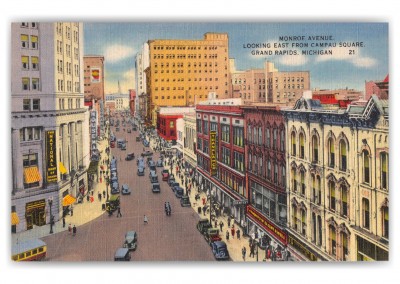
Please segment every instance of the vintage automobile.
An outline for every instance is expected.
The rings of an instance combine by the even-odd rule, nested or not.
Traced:
[[[149,150],[147,150],[140,155],[145,156],[152,156],[153,154],[154,153]]]
[[[137,175],[140,176],[144,176],[145,171],[144,168],[145,167],[141,167],[139,166],[137,170]]]
[[[197,224],[196,226],[199,231],[204,235],[206,231],[210,228],[212,228],[212,227],[208,219],[200,219]]]
[[[169,171],[166,169],[165,168],[162,172],[162,180],[164,181],[168,181],[169,175]]]
[[[153,183],[158,183],[158,178],[157,174],[153,171],[150,171],[149,176],[150,182]]]
[[[137,246],[137,233],[134,231],[128,231],[125,235],[125,241],[123,246],[124,248],[128,248],[130,250],[136,250]]]
[[[151,188],[153,193],[160,193],[160,184],[158,183],[152,183]]]
[[[123,184],[121,187],[121,191],[122,195],[130,195],[131,193],[131,191],[128,185],[127,184]]]
[[[120,193],[119,185],[117,181],[113,182],[111,184],[111,194],[116,194]]]
[[[157,172],[156,167],[155,165],[151,165],[150,167],[149,165],[149,170],[152,171]]]
[[[135,156],[134,153],[131,153],[127,154],[127,155],[125,159],[127,161],[133,160]]]
[[[125,143],[121,144],[120,150],[121,149],[122,150],[126,150],[126,143]]]
[[[221,238],[219,234],[219,229],[213,228],[211,227],[205,232],[204,237],[206,241],[210,244],[213,242],[217,241],[221,241]]]
[[[229,260],[229,253],[227,249],[226,243],[222,241],[216,241],[212,243],[211,244],[212,252],[216,260]]]
[[[112,212],[116,210],[120,205],[120,196],[118,195],[111,195],[108,201],[106,201],[106,208],[107,212]]]
[[[180,184],[178,182],[174,181],[171,185],[172,186],[170,186],[173,192],[175,192],[175,189],[178,187],[180,187]]]
[[[178,186],[179,187],[175,187],[174,189],[175,195],[177,198],[181,198],[184,194],[184,190],[183,188]]]
[[[190,201],[189,196],[182,196],[180,200],[180,203],[182,207],[190,207],[191,205]]]
[[[130,261],[131,257],[131,256],[130,252],[128,248],[118,248],[114,256],[114,261]]]
[[[159,167],[163,167],[163,160],[162,159],[158,159],[156,163],[156,166]]]
[[[140,142],[141,141],[141,137],[137,136],[136,138],[136,142]]]
[[[173,175],[170,175],[168,179],[168,185],[171,186],[172,186],[172,185],[175,181],[175,179]]]

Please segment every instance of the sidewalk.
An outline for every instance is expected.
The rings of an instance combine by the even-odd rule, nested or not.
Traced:
[[[106,211],[102,211],[101,204],[105,202],[105,200],[103,197],[101,203],[98,199],[98,192],[102,193],[106,188],[106,183],[103,176],[102,179],[102,183],[94,181],[93,195],[94,201],[92,202],[88,202],[85,197],[83,203],[78,203],[76,202],[73,206],[73,216],[68,215],[65,217],[66,223],[65,227],[63,229],[62,223],[62,219],[56,221],[53,227],[53,234],[68,230],[68,225],[74,226],[78,227],[91,221],[97,218],[102,215]],[[50,235],[50,226],[51,225],[47,224],[43,226],[37,226],[30,230],[28,230],[18,233],[12,235],[12,243],[20,241],[38,238],[42,238],[46,236]],[[102,151],[100,161],[108,155],[104,151],[108,144],[108,140],[103,140],[99,142],[98,148],[101,153]],[[105,164],[104,167],[108,167]]]
[[[220,229],[219,223],[222,221],[224,225],[223,226],[223,231],[219,233],[222,239],[227,245],[228,250],[230,257],[232,261],[243,261],[242,254],[242,248],[245,247],[246,249],[246,255],[245,262],[257,262],[257,247],[256,249],[254,257],[249,257],[250,253],[249,240],[249,236],[243,236],[243,228],[238,224],[231,220],[231,227],[233,223],[235,227],[235,231],[239,228],[240,232],[240,241],[237,237],[236,232],[233,238],[232,237],[230,228],[228,226],[227,216],[225,217],[221,216],[217,218],[217,228]],[[196,203],[195,196],[198,191],[196,187],[192,184],[191,192],[189,196],[192,208],[197,214],[198,212],[197,207],[203,207],[202,202],[202,198],[206,198],[206,204],[209,205],[209,201],[207,199],[206,192],[200,192],[200,198]],[[174,161],[173,169],[173,173],[175,177],[177,182],[184,188],[184,180],[180,180],[175,173],[176,163]],[[258,248],[258,261],[262,262],[265,257],[265,251]],[[209,219],[209,212],[203,215],[203,211],[199,216],[201,218],[205,218]],[[226,239],[226,231],[229,230],[229,240]],[[169,164],[163,168],[170,170]],[[213,222],[213,228],[214,226],[214,220]],[[169,162],[169,158],[167,161]]]

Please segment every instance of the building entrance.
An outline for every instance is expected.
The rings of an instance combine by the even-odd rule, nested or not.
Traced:
[[[34,225],[37,226],[42,226],[46,224],[45,206],[46,204],[44,199],[36,201],[27,203],[26,204],[26,216],[27,230],[28,230],[32,229]]]

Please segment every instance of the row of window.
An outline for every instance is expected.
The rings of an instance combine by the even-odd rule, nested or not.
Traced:
[[[291,82],[304,82],[304,77],[283,77],[283,81],[283,82],[287,83],[286,82],[290,83]],[[275,77],[274,80],[275,83],[278,83],[279,78],[277,77]],[[273,79],[272,78],[268,78],[268,83],[272,83]],[[281,79],[282,81],[282,78],[280,78]]]
[[[184,67],[184,63],[182,62],[180,62],[176,64],[174,63],[172,63],[171,66],[173,68],[177,67],[177,68],[181,67],[182,68]],[[212,62],[207,62],[203,62],[203,67],[205,68],[208,66],[208,67],[212,67],[213,66]],[[202,67],[202,63],[200,62],[196,63],[193,63],[193,68],[194,67]],[[160,66],[162,68],[167,67],[165,68],[169,68],[169,63],[166,63],[164,67],[164,63],[161,63]],[[189,69],[192,65],[192,63],[188,62],[190,63],[187,63],[187,67],[189,67]],[[158,63],[155,63],[154,66],[156,68],[158,68]],[[218,65],[217,61],[216,63],[215,61],[214,66],[217,67]],[[225,69],[227,69],[227,65],[225,65]]]
[[[165,47],[165,50],[199,50],[202,48],[199,46],[183,46],[175,45],[167,46],[160,46],[154,45],[153,48],[153,50],[164,50],[164,47]],[[218,47],[216,46],[204,46],[203,50],[217,50]]]
[[[152,59],[201,59],[201,55],[199,54],[198,56],[194,55],[184,55],[166,54],[167,55],[161,54],[154,54]],[[217,57],[217,55],[216,54],[212,54],[210,55],[204,54],[203,57],[203,59],[214,59],[214,61]],[[227,61],[227,57],[225,57],[224,59],[225,63]],[[165,55],[165,58],[164,57]]]
[[[20,26],[23,28],[30,28],[37,29],[38,25],[38,23],[34,22],[28,23],[30,22],[22,22]]]
[[[299,89],[304,89],[304,84],[297,84],[297,88],[296,87],[296,85],[294,84],[290,85],[289,83],[288,85],[284,84],[283,87],[283,89]],[[281,89],[282,87],[277,84],[275,85],[275,89]],[[267,87],[269,89],[273,89],[273,85],[268,84]]]
[[[39,57],[37,56],[21,56],[22,69],[25,70],[30,70],[28,69],[35,70],[39,70]],[[30,65],[29,63],[30,61]]]
[[[186,88],[182,87],[164,87],[158,88],[160,87],[155,87],[154,90],[157,91],[162,91],[179,90],[183,90]],[[218,89],[218,86],[215,86],[214,88],[211,86],[205,86],[204,89],[207,90],[209,89],[212,90]],[[200,87],[195,86],[193,89],[196,90],[202,90],[202,89],[201,85]],[[192,88],[193,87],[188,87],[187,90],[192,90]],[[218,81],[217,77],[216,80],[217,81]],[[204,80],[207,81],[207,80],[208,79]],[[211,79],[210,81],[212,81]]]
[[[39,78],[35,78],[23,77],[22,80],[22,90],[27,91],[32,90],[36,90],[36,91],[40,90],[40,80]]]
[[[76,92],[80,92],[80,83],[78,82],[74,82],[74,90],[73,90],[72,86],[72,81],[68,80],[67,79],[66,91],[68,92],[72,92],[72,91]],[[58,79],[57,84],[57,90],[61,92],[65,91],[64,84],[64,80],[60,79]]]
[[[279,151],[285,151],[285,129],[272,128],[272,129],[268,127],[264,129],[264,133],[262,127],[254,127],[249,124],[248,129],[247,138],[248,142],[254,144],[259,145],[263,145],[268,148],[277,149],[279,144]]]
[[[30,48],[31,49],[38,49],[38,36],[32,35],[30,36],[25,34],[21,34],[20,38],[21,42],[21,47],[26,49]],[[29,40],[30,37],[30,42]]]
[[[232,80],[232,84],[238,85],[236,84],[246,84],[246,79],[243,79],[243,82],[241,78],[235,78],[233,79]],[[265,79],[258,79],[258,84],[260,85],[263,84],[264,86],[264,90],[265,88]],[[254,83],[253,83],[254,85],[257,84],[257,80],[255,77],[254,79]],[[248,87],[250,90],[250,85]]]
[[[41,140],[41,127],[25,127],[20,129],[20,142],[30,141],[34,141]],[[37,159],[36,160],[37,162]]]
[[[217,172],[217,179],[219,180],[223,183],[228,187],[239,193],[240,195],[245,196],[244,188],[243,183],[244,183],[243,179],[222,168],[220,168]]]
[[[63,98],[64,99],[59,99],[59,110],[76,109],[82,108],[81,107],[81,99],[75,99],[75,105],[73,105],[74,99],[70,98],[67,99],[67,100]],[[67,106],[66,104],[67,102]]]
[[[265,160],[265,166],[263,158],[258,155],[252,155],[250,152],[248,155],[248,171],[253,173],[277,185],[285,187],[286,185],[286,169],[284,165],[280,166],[281,175],[279,176],[279,168],[278,163],[269,159]],[[280,181],[279,178],[280,177]]]

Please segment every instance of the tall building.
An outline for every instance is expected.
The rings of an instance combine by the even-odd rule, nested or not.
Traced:
[[[143,105],[143,99],[147,94],[147,80],[146,76],[145,71],[149,66],[149,47],[146,42],[142,47],[140,52],[136,53],[135,64],[135,79],[136,93],[137,95],[135,99],[135,108],[136,106],[135,112],[139,117],[145,118],[146,116],[145,110],[148,109],[144,106],[140,107],[140,99]]]
[[[265,76],[267,87],[267,102],[280,103],[288,103],[292,105],[300,98],[302,97],[303,91],[310,90],[310,75],[309,71],[280,71],[274,67],[274,63],[266,61],[265,64]]]
[[[287,229],[289,247],[306,260],[354,261],[371,260],[388,260],[389,230],[389,219],[388,146],[388,103],[374,96],[364,105],[351,105],[346,109],[324,110],[319,101],[303,98],[297,101],[293,109],[282,110],[286,119],[287,155],[287,188],[288,220]]]
[[[85,101],[91,101],[94,99],[97,101],[105,99],[104,94],[104,56],[98,55],[86,55],[83,57],[84,63],[84,93]]]
[[[12,176],[11,209],[13,218],[12,231],[17,232],[31,229],[35,226],[42,226],[51,222],[50,211],[55,221],[62,217],[64,210],[68,208],[63,206],[63,199],[70,194],[75,197],[87,191],[87,178],[86,171],[89,164],[89,147],[88,110],[84,107],[83,84],[83,25],[79,23],[49,23],[24,22],[12,24],[12,55],[11,82],[12,104],[11,110],[12,156]]]
[[[231,74],[231,90],[232,98],[242,98],[244,103],[251,103],[266,102],[265,73],[264,69],[249,69],[251,70],[242,71],[234,70]]]
[[[150,100],[149,104],[150,116],[154,117],[155,113],[154,108],[162,106],[188,106],[206,100],[209,92],[215,92],[219,98],[229,98],[229,55],[228,36],[226,33],[206,33],[203,40],[172,40],[168,39],[164,40],[158,39],[149,41],[149,68],[145,69],[147,84],[147,90]]]

